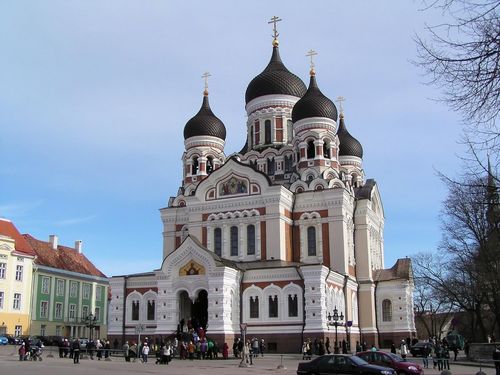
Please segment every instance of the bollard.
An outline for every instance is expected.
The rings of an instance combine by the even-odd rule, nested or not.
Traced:
[[[480,371],[475,374],[476,375],[487,375],[487,374],[481,371]]]
[[[452,375],[451,371],[447,370],[445,370],[441,372],[440,375]]]
[[[284,370],[286,370],[286,367],[284,367],[283,362],[283,355],[280,355],[280,365],[277,366],[277,369]]]

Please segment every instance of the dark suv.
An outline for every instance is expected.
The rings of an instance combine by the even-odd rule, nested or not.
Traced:
[[[422,375],[424,371],[421,365],[413,362],[408,361],[395,354],[381,351],[368,351],[355,354],[369,363],[392,368],[392,369],[396,370],[397,374],[414,375]]]

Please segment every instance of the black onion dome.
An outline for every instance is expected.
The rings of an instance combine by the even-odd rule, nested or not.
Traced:
[[[339,138],[339,156],[355,156],[361,158],[363,157],[363,149],[361,143],[350,134],[347,130],[344,123],[344,118],[341,113],[337,134]]]
[[[266,95],[277,94],[292,95],[290,96],[301,97],[306,93],[306,87],[302,80],[287,69],[281,60],[278,47],[274,45],[271,60],[263,72],[258,75],[251,81],[246,90],[245,99],[247,104],[252,100],[258,97]]]
[[[302,119],[314,117],[320,117],[329,118],[335,121],[337,120],[337,109],[334,103],[321,92],[316,81],[314,73],[310,78],[309,88],[305,94],[294,106],[292,112],[292,120],[294,123]]]
[[[222,121],[214,115],[210,107],[208,99],[208,95],[204,95],[202,105],[198,113],[187,122],[184,128],[184,139],[196,136],[213,136],[225,140],[226,136],[226,130]]]

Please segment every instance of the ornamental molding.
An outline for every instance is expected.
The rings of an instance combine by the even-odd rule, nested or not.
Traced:
[[[272,95],[267,95],[261,96],[250,101],[245,107],[246,111],[248,115],[252,114],[255,111],[263,108],[270,107],[281,107],[283,108],[288,107],[292,108],[300,98],[295,96],[287,95],[278,95],[274,94]]]
[[[217,137],[205,135],[206,136],[196,136],[188,138],[184,141],[185,149],[187,150],[191,148],[198,147],[214,147],[223,150],[225,143],[225,141]]]

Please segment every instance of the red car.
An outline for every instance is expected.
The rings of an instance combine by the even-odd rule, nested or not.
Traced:
[[[365,351],[367,352],[356,353],[356,355],[364,360],[368,363],[391,368],[395,370],[398,375],[423,375],[424,373],[423,367],[419,364],[412,362],[406,360],[395,354],[387,352],[379,351]]]

